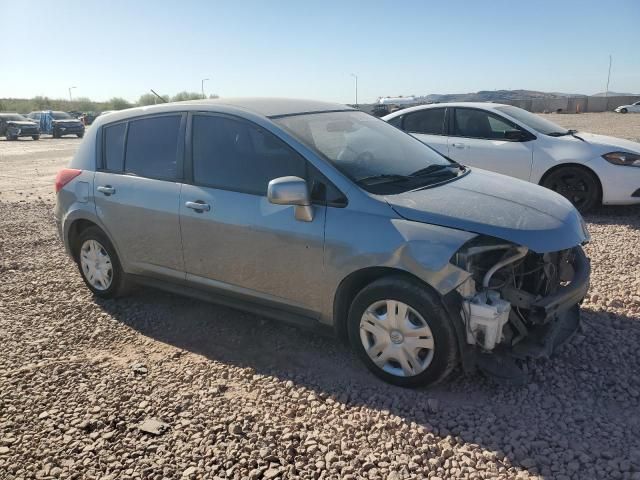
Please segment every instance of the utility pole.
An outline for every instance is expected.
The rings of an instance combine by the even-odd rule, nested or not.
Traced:
[[[201,86],[202,98],[205,99],[206,97],[204,91],[204,82],[210,80],[209,78],[205,78],[201,80]]]
[[[354,77],[355,81],[355,102],[356,108],[358,105],[358,76],[355,74],[351,73],[351,76]]]
[[[72,101],[72,89],[78,88],[75,86],[73,86],[68,88],[69,96],[70,101]]]
[[[609,109],[608,95],[609,91],[610,76],[611,72],[612,62],[612,56],[610,53],[609,58],[609,66],[607,80],[606,89],[605,93],[606,103],[605,110],[608,111]]]

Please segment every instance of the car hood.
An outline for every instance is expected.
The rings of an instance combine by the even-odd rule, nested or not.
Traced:
[[[8,125],[21,126],[31,126],[38,125],[34,122],[28,121],[14,121],[12,120],[7,122]]]
[[[576,135],[585,140],[585,142],[597,149],[600,154],[608,153],[614,151],[628,151],[636,153],[640,153],[640,143],[614,137],[578,131]],[[571,142],[581,142],[581,140],[569,135],[565,136],[559,137],[556,138]]]
[[[453,228],[490,236],[525,246],[538,253],[552,252],[574,247],[588,240],[588,233],[581,216],[568,200],[552,191],[536,185],[509,177],[473,168],[466,176],[442,185],[384,197],[390,206],[401,216],[409,220]]]
[[[80,120],[76,119],[53,119],[52,122],[55,123],[69,123],[74,124],[81,123]]]

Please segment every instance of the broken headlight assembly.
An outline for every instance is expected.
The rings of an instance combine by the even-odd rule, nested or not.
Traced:
[[[561,311],[579,302],[581,292],[568,297],[562,289],[573,282],[576,273],[574,267],[576,256],[576,248],[541,254],[531,251],[526,247],[485,237],[475,239],[458,251],[452,260],[457,266],[467,271],[471,276],[456,289],[461,297],[461,313],[465,326],[467,343],[478,346],[482,351],[491,351],[500,346],[513,347],[527,338],[531,332],[553,321]]]

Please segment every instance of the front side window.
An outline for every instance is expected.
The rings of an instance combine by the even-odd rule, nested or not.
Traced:
[[[306,160],[274,135],[251,123],[222,116],[194,115],[192,129],[193,172],[195,183],[216,188],[266,196],[269,181],[284,176],[297,176],[305,179]]]
[[[125,143],[126,123],[115,124],[104,128],[104,168],[109,171],[118,172],[122,172],[124,165],[124,151]]]
[[[439,135],[444,135],[445,108],[434,108],[432,109],[426,109],[407,114],[404,123],[404,130],[413,133]]]
[[[569,134],[568,130],[538,115],[532,113],[520,108],[512,106],[498,106],[496,109],[537,132],[542,134],[554,136],[559,136]]]
[[[177,163],[180,125],[181,121],[181,115],[166,116],[147,118],[130,121],[127,139],[125,161],[125,171],[139,176],[159,179],[174,180],[178,178]]]
[[[502,118],[483,110],[462,108],[456,108],[454,118],[454,136],[496,140],[504,140],[508,131],[519,130],[515,125]]]
[[[393,194],[437,183],[457,177],[462,171],[458,165],[449,161],[437,152],[415,138],[385,122],[362,112],[354,111],[344,111],[285,116],[273,120],[301,142],[317,152],[353,181],[369,192],[381,194]]]

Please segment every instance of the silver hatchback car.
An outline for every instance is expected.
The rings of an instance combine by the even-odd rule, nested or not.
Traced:
[[[500,380],[518,382],[527,380],[522,360],[548,356],[579,327],[579,305],[588,288],[590,265],[581,247],[589,238],[582,217],[565,198],[542,187],[455,163],[409,135],[383,121],[343,105],[288,99],[228,99],[186,102],[131,109],[99,117],[88,131],[69,168],[60,171],[56,180],[57,202],[55,215],[61,237],[89,289],[100,298],[122,295],[132,282],[146,284],[303,325],[326,327],[348,341],[370,370],[383,379],[401,386],[428,385],[443,379],[460,363],[466,372],[479,369]]]

